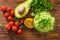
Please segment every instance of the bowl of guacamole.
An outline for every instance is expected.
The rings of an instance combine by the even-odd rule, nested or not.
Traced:
[[[54,29],[55,18],[51,16],[52,15],[48,12],[42,12],[38,14],[34,17],[34,28],[40,32],[48,32]]]

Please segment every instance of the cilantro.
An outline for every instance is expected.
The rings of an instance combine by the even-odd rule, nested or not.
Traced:
[[[31,4],[31,9],[33,9],[33,12],[36,14],[40,13],[42,11],[48,11],[53,8],[53,4],[49,2],[46,1],[48,0],[33,0],[33,2]]]

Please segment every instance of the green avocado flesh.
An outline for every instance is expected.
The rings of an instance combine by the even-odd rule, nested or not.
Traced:
[[[32,3],[32,0],[26,0],[26,1],[18,5],[15,9],[15,17],[18,18],[22,18],[26,16],[27,15],[30,8],[30,4]],[[21,7],[25,7],[25,10],[23,14],[21,16],[18,11]]]
[[[38,14],[34,17],[34,28],[40,32],[47,32],[53,30],[53,27],[55,22],[55,18],[51,16],[49,12],[42,12]]]

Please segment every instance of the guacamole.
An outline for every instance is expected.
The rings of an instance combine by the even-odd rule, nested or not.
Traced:
[[[53,28],[55,22],[55,18],[51,16],[49,12],[42,12],[38,14],[34,17],[34,28],[40,32],[48,32],[52,30],[53,30],[54,26]]]

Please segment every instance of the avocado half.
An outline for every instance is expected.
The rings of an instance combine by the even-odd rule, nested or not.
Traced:
[[[15,17],[18,18],[22,18],[26,16],[27,15],[30,8],[30,4],[32,3],[32,0],[26,0],[26,1],[18,5],[15,9]],[[25,7],[25,10],[23,14],[21,16],[18,11],[21,7]]]

